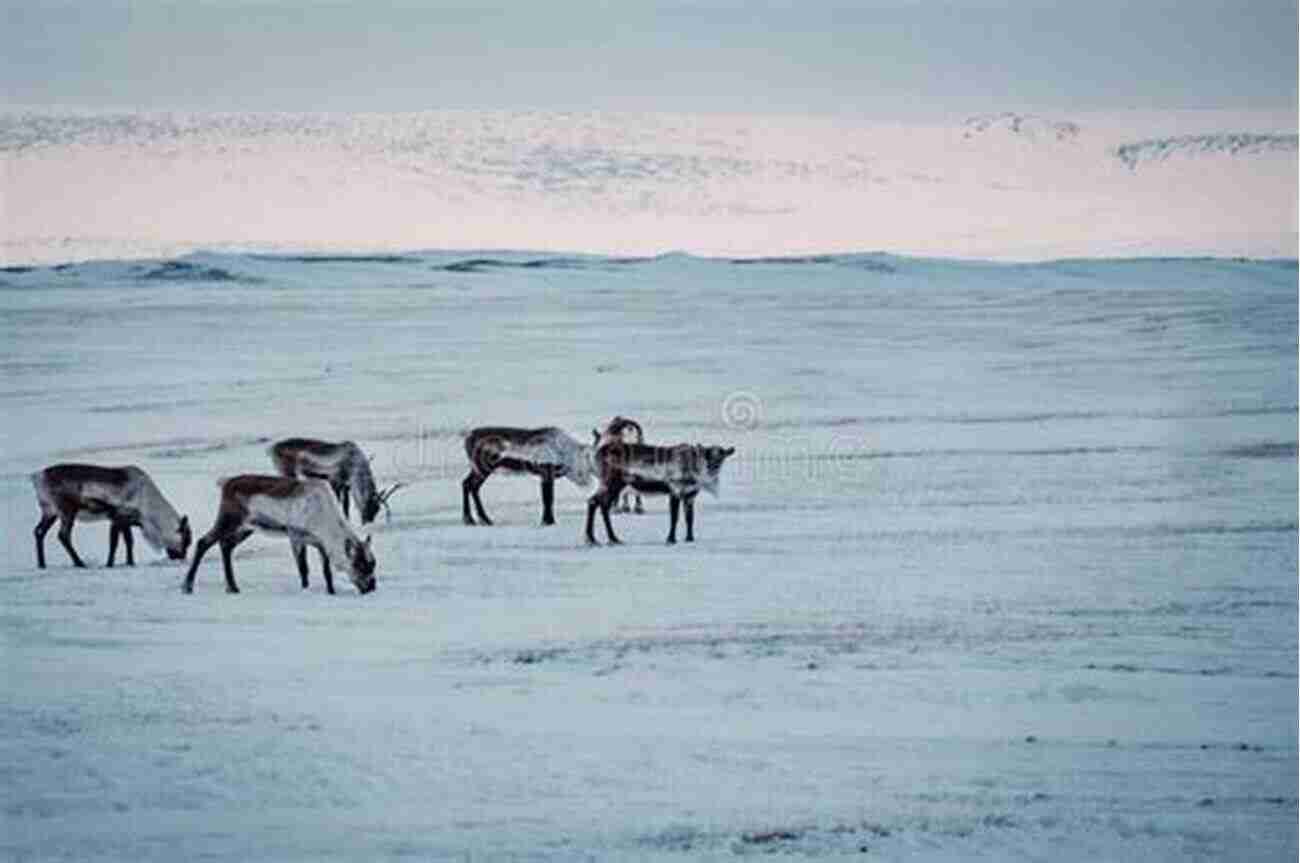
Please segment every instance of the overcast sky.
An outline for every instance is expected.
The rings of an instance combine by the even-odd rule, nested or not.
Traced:
[[[902,118],[1007,109],[1104,110],[1123,108],[1292,108],[1297,101],[1297,3],[1274,0],[1091,0],[1069,3],[1040,0],[605,0],[404,0],[133,0],[1,0],[0,75],[6,104],[167,109],[384,111],[450,108],[505,108],[837,113]]]

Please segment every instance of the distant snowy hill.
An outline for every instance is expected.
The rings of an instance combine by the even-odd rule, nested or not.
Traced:
[[[1077,138],[1081,129],[1078,124],[1066,121],[1055,121],[1034,115],[1003,112],[972,117],[965,121],[963,137],[969,139],[981,135],[992,133],[1010,134],[1036,140],[1041,139],[1050,139],[1058,141],[1068,141]]]
[[[1297,153],[1298,135],[1222,133],[1217,134],[1187,135],[1138,141],[1120,145],[1114,149],[1115,156],[1131,168],[1136,168],[1141,163],[1168,159],[1172,156],[1193,157],[1203,155],[1253,155],[1272,152]]]
[[[650,254],[676,249],[705,255],[762,256],[874,250],[929,256],[1011,259],[1169,255],[1296,256],[1296,122],[1294,113],[1176,112],[1065,117],[1011,112],[976,116],[950,124],[912,125],[826,117],[454,111],[401,114],[149,114],[9,109],[0,113],[4,224],[0,260],[9,264],[176,254],[196,249],[314,250],[493,249]]]

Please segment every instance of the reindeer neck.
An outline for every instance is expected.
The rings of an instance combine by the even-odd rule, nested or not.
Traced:
[[[333,565],[345,570],[350,570],[351,566],[345,548],[346,540],[361,541],[346,521],[332,496],[332,495],[317,496],[314,501],[304,512],[302,531],[313,539],[327,554]]]
[[[165,547],[165,538],[175,533],[179,526],[180,516],[148,476],[141,471],[131,484],[136,507],[139,513],[141,530],[146,540],[156,549]]]
[[[355,499],[362,501],[368,500],[376,494],[376,487],[371,469],[369,460],[358,446],[350,445],[346,458],[346,470],[352,493]]]

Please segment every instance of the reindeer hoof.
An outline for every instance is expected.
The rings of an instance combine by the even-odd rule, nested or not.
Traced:
[[[228,587],[225,591],[229,594],[237,594],[241,591],[236,587]]]
[[[677,543],[677,540],[673,537],[668,537],[665,542],[666,545],[673,545]]]

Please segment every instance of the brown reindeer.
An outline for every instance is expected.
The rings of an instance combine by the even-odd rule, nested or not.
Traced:
[[[329,485],[321,480],[259,475],[241,475],[220,482],[221,496],[217,519],[213,526],[196,544],[194,556],[183,585],[184,593],[192,593],[197,567],[211,545],[220,544],[227,592],[238,593],[231,562],[233,550],[257,530],[288,535],[304,590],[308,587],[307,547],[315,547],[319,551],[327,592],[335,594],[331,562],[345,569],[360,593],[365,594],[375,590],[375,559],[370,547],[370,539],[361,540],[353,531]]]
[[[606,439],[620,439],[627,428],[635,427],[639,432],[640,426],[635,421],[616,416],[607,425],[604,433],[593,430],[593,444],[585,446],[555,426],[531,429],[511,427],[481,427],[473,429],[465,438],[465,449],[471,468],[462,482],[463,522],[469,526],[476,523],[471,511],[471,500],[481,524],[492,525],[478,491],[496,470],[539,476],[541,482],[542,524],[554,525],[554,481],[564,477],[581,487],[589,486],[592,474],[592,455],[596,446]]]
[[[593,531],[595,512],[600,510],[609,542],[617,545],[620,541],[613,531],[609,513],[624,488],[630,487],[643,494],[665,494],[669,496],[670,529],[666,542],[673,545],[676,541],[676,530],[680,509],[685,509],[686,541],[693,542],[694,500],[701,489],[717,494],[720,471],[726,459],[735,453],[734,447],[707,446],[684,444],[666,447],[624,443],[620,440],[607,440],[597,448],[594,458],[599,484],[597,491],[588,500],[586,539],[589,544],[598,544]]]
[[[41,514],[34,531],[38,568],[45,568],[44,538],[56,520],[61,522],[58,537],[76,567],[86,567],[71,542],[72,527],[78,516],[86,520],[106,519],[110,522],[108,568],[114,565],[119,537],[124,541],[127,566],[134,566],[132,527],[139,527],[147,542],[155,548],[163,548],[171,560],[183,560],[190,544],[191,534],[188,519],[178,514],[144,470],[134,466],[108,467],[84,464],[55,464],[31,475]]]
[[[345,441],[336,443],[307,438],[294,438],[281,439],[267,450],[279,474],[287,477],[323,479],[329,483],[341,506],[345,516],[350,514],[349,500],[354,496],[361,508],[362,525],[371,523],[382,508],[388,510],[387,500],[403,485],[399,482],[382,491],[377,489],[370,466],[370,460],[353,441]]]

